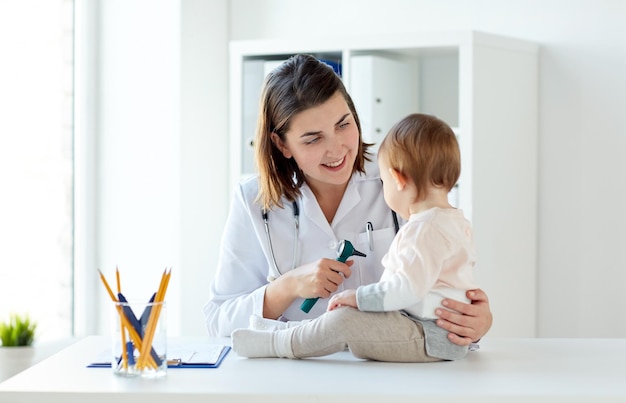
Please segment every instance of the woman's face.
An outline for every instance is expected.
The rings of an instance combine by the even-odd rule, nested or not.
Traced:
[[[353,116],[345,100],[340,92],[336,92],[331,98],[324,103],[301,112],[293,116],[291,120],[290,130],[285,134],[285,139],[283,143],[276,134],[272,134],[272,139],[286,158],[293,158],[303,173],[309,186],[315,191],[329,185],[345,185],[351,177],[359,146],[359,131]]]

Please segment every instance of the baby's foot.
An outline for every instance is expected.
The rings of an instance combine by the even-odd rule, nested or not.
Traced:
[[[273,338],[273,333],[266,331],[260,331],[248,329],[235,329],[231,335],[232,348],[241,357],[255,358],[270,357],[277,357],[274,347]]]

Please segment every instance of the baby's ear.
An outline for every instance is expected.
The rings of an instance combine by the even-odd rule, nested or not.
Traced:
[[[389,171],[392,177],[396,184],[397,188],[398,191],[402,191],[406,186],[407,182],[407,178],[400,172],[397,170],[393,168],[389,168]]]

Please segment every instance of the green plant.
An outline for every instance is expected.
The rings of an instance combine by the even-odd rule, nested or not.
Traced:
[[[37,324],[30,319],[28,315],[24,315],[12,314],[7,322],[0,323],[0,339],[2,346],[29,346],[33,343]]]

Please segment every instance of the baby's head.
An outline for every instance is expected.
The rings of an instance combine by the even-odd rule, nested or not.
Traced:
[[[456,136],[450,127],[443,121],[433,116],[424,114],[411,114],[394,125],[380,144],[378,155],[379,160],[384,158],[385,165],[401,173],[415,185],[418,200],[423,198],[429,186],[435,186],[444,188],[449,192],[459,179],[461,169],[460,152]]]

